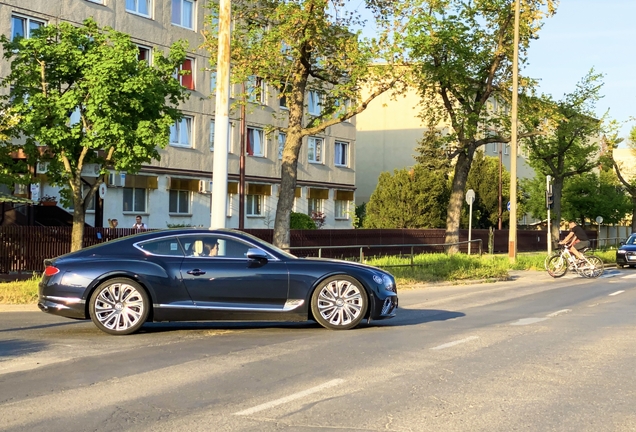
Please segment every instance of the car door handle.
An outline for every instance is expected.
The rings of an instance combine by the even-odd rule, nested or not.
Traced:
[[[199,269],[194,269],[186,272],[188,273],[188,274],[196,276],[202,275],[206,273],[206,272]]]

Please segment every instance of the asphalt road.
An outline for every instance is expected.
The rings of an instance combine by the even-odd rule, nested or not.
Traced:
[[[553,280],[546,273],[518,272],[514,281],[462,286],[436,286],[400,291],[400,308],[395,319],[372,323],[350,331],[332,332],[313,324],[269,324],[214,323],[148,324],[140,334],[122,337],[105,335],[88,322],[78,322],[33,311],[9,311],[0,308],[0,431],[406,431],[636,431],[636,324],[636,270],[608,270],[602,278],[590,281],[574,276]]]

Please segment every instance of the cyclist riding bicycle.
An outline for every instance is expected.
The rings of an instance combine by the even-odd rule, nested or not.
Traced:
[[[583,253],[579,252],[590,245],[589,239],[583,228],[579,226],[576,222],[570,220],[569,225],[570,232],[565,239],[559,242],[560,245],[567,245],[570,251],[579,261],[584,259],[582,254]]]

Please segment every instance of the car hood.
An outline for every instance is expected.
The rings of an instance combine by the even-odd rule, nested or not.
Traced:
[[[302,258],[298,258],[301,260],[319,262],[327,264],[329,263],[333,263],[341,265],[347,265],[352,267],[368,269],[369,270],[378,271],[384,273],[388,273],[388,272],[377,267],[369,265],[356,262],[343,260],[323,258],[309,257]]]
[[[619,250],[629,251],[631,252],[636,251],[636,245],[624,245],[620,247]]]

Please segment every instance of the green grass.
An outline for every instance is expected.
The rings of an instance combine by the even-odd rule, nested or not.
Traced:
[[[459,283],[474,280],[481,280],[494,281],[507,279],[509,270],[533,270],[544,271],[544,261],[547,253],[519,253],[515,263],[511,264],[507,255],[484,255],[480,257],[476,255],[455,254],[451,256],[444,254],[426,254],[416,255],[413,260],[416,267],[410,267],[410,257],[388,256],[368,258],[365,262],[371,265],[383,268],[395,276],[400,287],[408,287],[419,283],[436,282],[455,282]],[[39,276],[35,276],[26,281],[0,283],[0,304],[32,304],[37,301]],[[606,263],[615,263],[615,249],[605,251],[595,251],[594,254],[599,257]]]
[[[38,284],[40,280],[40,276],[34,274],[34,275],[31,279],[24,281],[17,281],[0,283],[0,304],[32,304],[36,302],[38,297]]]

